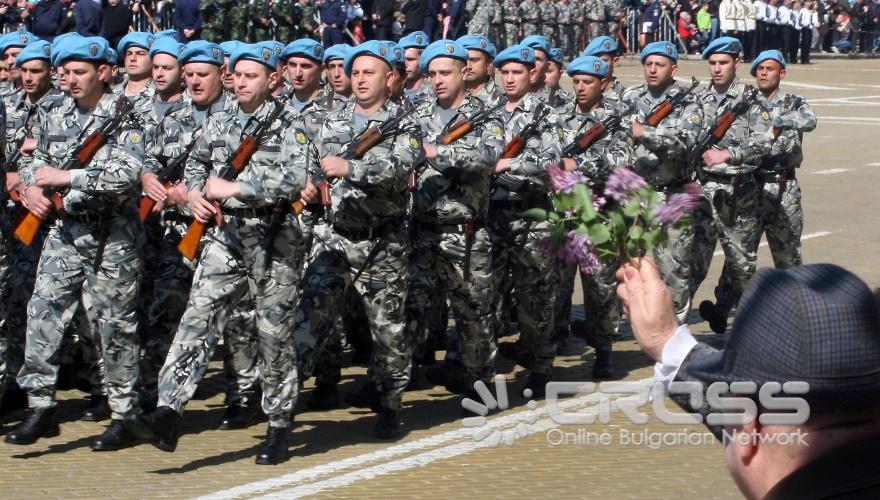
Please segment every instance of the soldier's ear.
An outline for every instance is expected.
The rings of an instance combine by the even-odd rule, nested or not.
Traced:
[[[678,66],[676,65],[678,64],[673,64],[672,67],[671,71],[671,75],[674,77],[677,73]]]
[[[611,79],[607,77],[606,78],[602,78],[600,81],[600,88],[602,93],[604,93],[607,89],[611,81]]]
[[[784,68],[780,70],[780,80],[785,78],[786,74],[786,69]]]

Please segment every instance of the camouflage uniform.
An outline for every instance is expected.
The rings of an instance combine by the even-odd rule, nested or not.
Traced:
[[[188,303],[159,379],[159,405],[171,407],[180,413],[194,394],[198,382],[204,374],[222,328],[234,304],[243,299],[254,307],[257,336],[258,366],[262,388],[262,410],[268,417],[270,427],[289,427],[298,387],[296,372],[296,354],[290,329],[302,264],[302,237],[296,217],[288,211],[272,209],[288,205],[287,200],[294,199],[305,184],[305,171],[290,163],[278,163],[281,141],[293,117],[282,115],[273,121],[259,141],[259,147],[237,179],[242,195],[222,202],[226,221],[222,227],[213,226],[207,231],[194,277]],[[189,190],[202,189],[208,176],[223,167],[238,147],[243,134],[251,133],[259,120],[265,120],[277,104],[271,97],[250,116],[240,113],[237,107],[228,112],[216,113],[207,118],[201,135],[186,164],[185,177]]]
[[[501,332],[503,313],[503,297],[499,292],[506,277],[512,273],[512,285],[516,296],[520,335],[517,348],[526,357],[531,359],[531,372],[550,375],[555,354],[555,347],[552,340],[554,323],[552,303],[557,280],[555,260],[535,246],[545,236],[550,224],[546,222],[537,223],[520,215],[524,210],[536,207],[549,208],[549,182],[546,167],[549,163],[558,163],[561,149],[560,141],[562,134],[556,113],[551,109],[540,124],[539,133],[529,139],[521,154],[511,161],[511,171],[493,177],[488,227],[493,246],[493,313],[496,314],[493,334]],[[533,118],[541,104],[534,94],[527,94],[510,115],[503,109],[505,140],[509,143]],[[504,186],[522,182],[522,186],[509,188]]]
[[[31,408],[47,408],[55,406],[54,396],[58,367],[54,355],[81,299],[90,324],[89,332],[101,346],[105,385],[113,418],[121,420],[135,406],[139,344],[136,333],[136,300],[141,261],[142,230],[135,211],[138,181],[143,155],[143,133],[133,115],[129,115],[111,141],[101,148],[86,167],[71,171],[71,188],[63,197],[67,214],[50,228],[38,262],[34,292],[28,304],[27,338],[24,364],[18,376],[18,384],[27,391]],[[24,181],[33,186],[33,172],[45,166],[59,166],[85,137],[113,116],[117,95],[108,92],[101,99],[84,126],[79,123],[75,100],[67,99],[41,117],[37,148],[31,166],[22,172]]]
[[[517,0],[502,0],[501,11],[502,9],[502,17],[504,28],[504,49],[516,44],[519,39],[520,27],[522,20],[522,16],[520,8],[520,2]]]
[[[605,0],[605,9],[607,24],[607,33],[614,38],[618,38],[618,34],[621,28],[618,13],[625,8],[620,0]]]
[[[584,4],[584,15],[587,26],[587,39],[591,40],[599,36],[607,34],[607,21],[605,4],[600,0],[587,0]]]
[[[472,94],[475,97],[489,106],[492,106],[498,103],[499,99],[503,96],[503,92],[500,87],[496,84],[494,78],[490,78],[480,91]]]
[[[617,283],[614,276],[618,265],[605,265],[602,272],[592,275],[580,274],[586,315],[586,328],[596,349],[611,350],[613,336],[617,333],[620,317],[616,289]],[[593,186],[603,186],[611,172],[618,167],[629,167],[632,161],[633,145],[627,129],[621,129],[600,139],[586,151],[574,157],[579,172],[588,178]],[[592,112],[581,114],[574,103],[559,112],[559,126],[564,133],[563,146],[574,143],[577,137],[605,118],[613,114],[621,114],[625,111],[623,106],[614,101],[603,99]],[[556,297],[555,328],[558,337],[568,331],[571,312],[571,303],[577,265],[563,265]]]
[[[48,228],[44,224],[32,245],[26,246],[11,236],[12,225],[7,226],[18,211],[22,209],[16,204],[10,203],[2,224],[10,237],[5,242],[3,250],[9,250],[9,258],[4,262],[9,271],[8,278],[2,279],[3,289],[0,300],[5,307],[5,316],[0,316],[3,320],[0,327],[0,343],[6,342],[5,346],[0,346],[0,394],[2,395],[7,374],[14,378],[20,368],[24,358],[27,304],[33,292],[37,263]],[[25,99],[26,94],[22,93],[13,106],[6,111],[6,134],[4,143],[5,159],[11,160],[25,139],[39,131],[41,118],[50,110],[62,104],[64,97],[57,89],[51,89],[36,103],[30,103]],[[16,165],[8,165],[19,171],[27,169],[33,158],[29,156],[21,156]]]
[[[616,101],[620,101],[622,98],[626,89],[622,85],[617,77],[612,77],[611,83],[606,90],[604,97],[608,99]]]
[[[782,131],[774,141],[770,154],[762,159],[759,169],[756,174],[760,187],[758,210],[759,236],[766,232],[767,242],[776,268],[787,268],[802,264],[800,239],[803,229],[803,215],[800,189],[794,170],[800,167],[803,160],[802,142],[804,133],[815,129],[817,121],[816,116],[811,108],[801,97],[786,93],[778,88],[771,102],[761,97],[766,106],[772,107],[771,115],[773,126]],[[787,179],[782,196],[779,196],[781,172],[787,172]]]
[[[692,292],[696,291],[705,276],[712,258],[716,240],[720,239],[725,255],[725,264],[715,294],[717,300],[716,307],[726,312],[735,307],[745,287],[756,268],[756,253],[760,237],[757,216],[758,193],[754,172],[762,157],[770,151],[773,139],[770,114],[761,103],[752,105],[748,111],[738,117],[723,140],[717,145],[717,149],[729,150],[732,156],[730,163],[698,169],[698,174],[711,210],[711,218],[706,210],[694,213],[694,223],[698,230],[693,249],[695,269],[691,287]],[[703,107],[705,127],[703,133],[708,134],[721,114],[743,98],[746,88],[742,81],[735,77],[721,103],[717,102],[711,87],[704,91],[699,98]]]
[[[227,17],[233,2],[232,0],[201,0],[200,5],[200,9],[204,19],[202,27],[201,37],[206,40],[216,43],[220,43],[229,39],[228,34]]]
[[[523,38],[532,35],[542,34],[541,25],[541,12],[539,4],[534,0],[523,0],[519,5],[520,25]]]
[[[553,109],[561,110],[576,103],[576,97],[574,93],[560,87],[552,90],[551,95],[547,102]]]
[[[251,36],[251,27],[252,23],[251,16],[253,13],[248,0],[233,0],[230,5],[227,11],[227,23],[228,29],[227,36],[229,40],[237,40],[245,42],[263,41],[261,40],[253,40]]]
[[[542,0],[538,5],[538,10],[539,16],[538,21],[540,25],[540,34],[544,35],[550,41],[552,46],[556,47],[559,46],[558,32],[556,28],[559,22],[557,9],[556,5],[549,0]]]
[[[502,0],[487,0],[488,8],[487,6],[489,21],[489,29],[488,38],[493,41],[499,48],[503,49],[502,45],[505,43],[504,28],[504,13],[502,5]]]
[[[470,34],[477,34],[488,35],[491,16],[493,15],[493,6],[490,1],[484,1],[480,2],[468,2],[467,7],[469,18],[466,31]]]
[[[633,169],[659,191],[662,200],[681,190],[683,186],[693,180],[693,169],[688,163],[688,155],[700,134],[703,121],[703,112],[695,96],[691,95],[656,127],[644,125],[645,135],[637,143],[634,155],[635,159]],[[655,248],[653,254],[661,275],[671,290],[679,321],[685,321],[690,307],[689,283],[691,274],[689,264],[694,235],[691,226],[682,229],[668,228],[669,241]],[[625,90],[621,101],[626,107],[635,104],[634,116],[644,124],[653,108],[664,100],[687,90],[675,82],[655,99],[645,84],[640,84]]]
[[[443,145],[439,140],[447,127],[471,115],[483,107],[483,102],[468,96],[452,117],[444,116],[438,103],[432,102],[422,106],[413,118],[421,128],[423,142],[437,144],[437,158],[424,162],[417,170],[417,182],[414,190],[410,240],[412,249],[409,265],[410,287],[407,299],[408,330],[416,345],[421,342],[428,312],[432,303],[438,303],[445,309],[447,295],[455,315],[461,360],[465,369],[465,381],[469,387],[476,380],[488,381],[494,374],[495,343],[491,331],[491,245],[485,223],[487,217],[490,174],[504,145],[500,120],[492,119],[451,145]],[[444,291],[441,301],[434,293],[438,288]],[[472,233],[466,231],[468,223],[473,225]]]
[[[319,39],[319,35],[316,31],[319,26],[315,19],[316,13],[316,9],[312,3],[307,1],[299,1],[293,5],[293,19],[296,27],[293,38],[304,38]]]
[[[249,5],[249,20],[251,24],[251,28],[249,32],[250,40],[255,41],[263,41],[277,39],[275,35],[276,31],[270,20],[274,18],[272,9],[273,9],[271,0],[252,0]]]
[[[330,188],[332,204],[328,211],[329,225],[317,227],[311,261],[304,275],[302,298],[296,314],[295,335],[297,350],[302,360],[304,378],[309,376],[341,305],[340,294],[352,285],[363,298],[373,337],[373,352],[368,376],[380,395],[380,406],[398,411],[403,391],[409,380],[411,346],[405,332],[405,303],[408,284],[406,273],[408,245],[404,219],[408,200],[407,175],[421,149],[416,135],[400,130],[395,135],[372,149],[360,160],[348,160],[349,174]],[[354,129],[355,104],[352,100],[347,106],[328,114],[315,144],[317,150],[308,147],[304,131],[296,131],[286,143],[281,163],[317,163],[320,158],[341,154],[359,131]],[[383,120],[397,112],[398,106],[388,101],[370,118],[371,122]],[[360,269],[361,273],[356,283],[351,281]],[[375,251],[375,257],[368,263],[368,255]]]
[[[0,297],[5,297],[8,290],[9,266],[9,255],[14,237],[12,233],[11,220],[6,210],[0,210]],[[9,352],[7,335],[0,331],[0,398],[4,393],[7,381],[7,373],[12,371],[8,361],[8,356],[15,356]],[[5,324],[7,320],[7,306],[5,300],[0,300],[0,327],[6,328]],[[0,208],[8,203],[8,194],[5,188],[5,178],[3,184],[0,188]],[[0,149],[5,151],[7,147],[6,133],[0,135]],[[5,125],[6,119],[6,111],[5,107],[0,100],[0,118]]]
[[[273,0],[271,3],[271,16],[275,23],[275,39],[286,44],[297,38],[296,35],[296,26],[294,16],[294,0]]]
[[[580,51],[585,47],[587,38],[585,32],[586,31],[585,2],[581,0],[568,0],[572,11],[573,27],[573,38],[574,44],[573,49],[576,56],[580,55]]]
[[[576,15],[575,8],[572,4],[566,1],[561,1],[556,6],[558,17],[557,21],[559,29],[557,36],[557,44],[562,50],[566,57],[573,58],[577,56],[576,51],[576,46],[574,37],[575,19]]]

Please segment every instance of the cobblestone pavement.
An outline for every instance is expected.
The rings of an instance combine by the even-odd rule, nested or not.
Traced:
[[[473,495],[484,497],[677,498],[739,497],[736,488],[725,469],[722,445],[707,439],[699,425],[661,425],[649,407],[642,408],[650,418],[646,426],[628,421],[615,398],[606,423],[558,425],[542,402],[532,410],[521,397],[514,396],[524,381],[521,371],[502,359],[498,370],[505,376],[512,407],[491,416],[486,426],[476,429],[463,427],[459,401],[438,387],[406,393],[403,416],[410,434],[394,443],[372,438],[373,416],[368,412],[346,407],[328,412],[307,412],[302,406],[297,413],[291,445],[292,461],[275,467],[255,467],[252,458],[265,428],[263,423],[241,431],[216,431],[223,411],[223,377],[219,361],[214,363],[184,419],[184,434],[176,453],[167,454],[145,445],[113,453],[93,453],[87,446],[105,425],[75,420],[86,403],[85,394],[77,391],[61,392],[62,435],[20,448],[0,443],[0,490],[5,498],[76,497],[189,497],[207,495],[218,498],[278,496],[446,498]],[[791,67],[784,85],[791,91],[805,95],[819,114],[820,126],[806,138],[806,162],[799,176],[804,193],[806,220],[804,251],[806,262],[834,262],[849,268],[875,287],[880,284],[877,187],[880,183],[880,157],[872,148],[880,131],[880,60],[823,60],[808,67]],[[615,345],[615,367],[618,380],[648,382],[653,368],[626,331]],[[556,362],[556,380],[588,381],[593,359],[592,350],[571,339]],[[595,395],[583,394],[560,399],[560,408],[568,414],[601,415]],[[492,431],[514,431],[519,422],[530,423],[528,436],[493,447]],[[626,85],[637,83],[641,71],[637,59],[624,60],[617,73]],[[363,366],[345,369],[341,389],[344,394],[359,386],[366,374]],[[701,339],[722,347],[724,337],[712,334],[693,311],[692,327]],[[698,61],[682,63],[679,76],[706,78],[706,67]],[[710,296],[722,260],[718,256],[696,303]],[[677,436],[680,442],[651,445],[657,436]],[[771,264],[765,247],[761,248],[759,265]],[[3,428],[9,430],[22,414],[12,414]],[[313,384],[308,382],[300,400],[307,400]],[[748,67],[743,65],[739,72],[746,77]],[[578,291],[574,303],[583,303]]]

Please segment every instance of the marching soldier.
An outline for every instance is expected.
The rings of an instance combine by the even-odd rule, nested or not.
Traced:
[[[326,73],[326,78],[333,92],[332,97],[334,101],[333,108],[340,108],[346,105],[351,99],[353,95],[352,82],[344,70],[344,61],[352,47],[347,44],[338,44],[324,51],[323,61]]]
[[[35,134],[38,141],[31,166],[22,172],[24,202],[33,217],[43,221],[54,212],[58,219],[46,237],[38,265],[33,295],[28,304],[27,339],[24,364],[18,376],[19,385],[27,391],[30,409],[27,417],[18,428],[6,436],[6,442],[12,444],[30,444],[45,436],[57,435],[55,388],[58,370],[52,359],[80,300],[102,351],[105,386],[112,412],[111,425],[90,447],[95,450],[116,450],[130,445],[134,438],[122,427],[122,420],[136,405],[139,344],[136,333],[136,297],[141,264],[140,248],[144,236],[134,208],[143,153],[143,132],[133,115],[127,112],[122,97],[111,92],[105,83],[109,47],[104,39],[96,37],[69,38],[60,50],[58,60],[68,74],[72,98],[45,113]],[[87,137],[100,128],[105,129],[104,143],[90,162],[65,170],[74,150]],[[46,188],[61,190],[63,209],[53,210],[54,204],[43,193]]]
[[[541,26],[542,27],[540,6],[536,0],[523,0],[519,5],[519,13],[521,33],[524,38],[542,33]]]
[[[566,71],[572,78],[576,99],[561,111],[559,124],[564,134],[563,145],[573,144],[579,136],[611,115],[620,115],[624,113],[623,105],[602,95],[611,82],[609,65],[603,60],[593,56],[581,56],[570,63]],[[614,277],[618,266],[607,264],[599,274],[580,274],[587,320],[580,327],[596,351],[592,373],[593,379],[606,379],[612,376],[611,354],[613,337],[617,333],[620,319],[616,290],[617,283]],[[581,172],[594,186],[603,186],[611,172],[618,167],[631,166],[633,145],[626,129],[618,128],[607,133],[588,149],[562,159],[565,170]],[[556,297],[556,330],[558,339],[561,327],[566,334],[571,311],[571,300],[576,270],[576,265],[565,265],[562,270],[560,284]]]
[[[550,89],[546,82],[546,74],[551,48],[549,39],[542,35],[531,35],[524,38],[519,44],[533,49],[535,58],[534,66],[536,73],[536,77],[530,84],[530,92],[536,95],[539,101],[549,103],[550,99]]]
[[[646,82],[627,89],[623,94],[622,102],[625,106],[634,107],[631,131],[635,144],[633,169],[658,191],[664,199],[683,191],[686,184],[693,181],[693,170],[688,161],[688,154],[696,143],[703,124],[703,113],[697,98],[674,80],[677,69],[678,51],[672,42],[654,42],[645,46],[641,53],[641,60]],[[654,248],[653,255],[662,277],[671,290],[679,320],[685,322],[690,305],[689,283],[690,271],[688,264],[694,237],[691,228],[669,228],[669,241]],[[672,105],[673,99],[677,101],[670,113],[653,126],[651,122],[661,117],[652,117],[652,111],[657,105],[668,100]]]
[[[474,130],[448,145],[441,139],[454,125],[484,109],[484,103],[467,93],[464,77],[469,51],[456,41],[440,40],[431,44],[424,52],[420,61],[421,71],[428,76],[435,91],[436,99],[421,106],[414,116],[422,134],[424,162],[414,170],[410,239],[412,250],[409,265],[410,287],[407,299],[408,330],[415,343],[423,342],[428,313],[434,302],[440,301],[445,309],[447,295],[455,315],[461,371],[446,364],[428,370],[442,375],[428,378],[442,380],[451,392],[475,395],[473,383],[479,380],[489,382],[494,375],[495,344],[491,324],[491,245],[486,226],[490,174],[504,145],[500,120],[494,115],[473,126]],[[446,293],[437,294],[438,288]]]
[[[522,151],[514,157],[499,160],[493,171],[488,226],[493,243],[492,273],[493,277],[494,317],[493,333],[501,332],[501,295],[499,291],[510,273],[515,296],[520,330],[520,340],[515,344],[506,343],[500,353],[530,370],[526,387],[536,397],[543,397],[546,385],[551,379],[555,348],[553,341],[553,300],[556,280],[555,263],[552,258],[538,248],[538,243],[548,226],[546,222],[537,223],[520,215],[526,209],[550,206],[547,165],[560,161],[560,132],[556,113],[530,91],[530,82],[538,78],[535,50],[524,45],[515,45],[500,52],[493,62],[500,72],[508,101],[501,109],[505,140],[509,142],[523,132],[528,133]]]
[[[207,117],[185,167],[189,206],[196,220],[203,225],[221,216],[226,219],[223,225],[213,225],[207,230],[186,309],[160,375],[159,386],[159,405],[154,412],[135,414],[126,419],[126,427],[162,450],[172,452],[178,446],[180,417],[206,370],[223,324],[236,303],[242,300],[252,305],[255,315],[263,411],[270,420],[266,438],[256,455],[256,464],[277,464],[287,459],[287,440],[297,390],[296,357],[290,328],[302,263],[302,237],[296,217],[284,208],[304,186],[306,172],[293,163],[277,161],[283,135],[290,125],[290,117],[281,117],[282,105],[269,94],[279,78],[276,51],[258,44],[242,44],[230,55],[230,66],[235,75],[237,105]],[[252,154],[233,181],[227,172],[236,153]],[[255,142],[242,140],[246,136]]]
[[[404,94],[412,102],[420,102],[431,97],[431,86],[427,79],[419,70],[419,62],[422,52],[430,44],[430,39],[424,32],[416,31],[406,36],[399,41],[397,45],[403,52],[406,75],[404,87]]]
[[[716,240],[720,240],[725,256],[723,271],[715,291],[716,302],[703,301],[699,308],[701,315],[716,333],[724,333],[729,313],[736,306],[745,287],[756,268],[756,253],[759,241],[757,206],[759,201],[754,172],[762,157],[770,151],[773,140],[771,118],[768,110],[759,102],[750,99],[751,89],[735,75],[743,45],[736,38],[721,37],[709,44],[703,52],[703,58],[708,60],[712,84],[699,96],[708,127],[713,127],[724,112],[733,112],[736,105],[741,102],[745,110],[738,115],[724,137],[715,147],[699,153],[697,173],[708,201],[707,210],[698,210],[694,215],[697,238],[694,245],[694,264],[697,268],[691,290],[696,290],[708,270]],[[704,129],[703,134],[710,134],[712,129]]]
[[[114,90],[125,96],[133,99],[140,114],[148,113],[152,106],[156,88],[152,84],[152,64],[149,52],[151,46],[155,40],[153,34],[142,32],[131,32],[121,39],[118,46],[118,53],[123,59],[126,71],[126,76],[121,84],[117,86]]]
[[[548,39],[551,45],[558,46],[559,44],[556,27],[559,22],[556,4],[550,0],[540,0],[538,7],[540,29],[540,33]],[[527,32],[526,36],[533,34],[540,34],[537,32]]]
[[[607,35],[607,25],[606,8],[604,2],[598,0],[593,1],[588,1],[584,3],[584,13],[587,23],[587,36],[590,40],[603,35]]]
[[[24,92],[18,95],[10,109],[6,110],[4,152],[7,165],[5,191],[20,196],[21,188],[19,172],[29,167],[37,141],[33,134],[39,130],[39,121],[45,113],[62,104],[63,94],[52,86],[52,71],[49,61],[52,47],[45,41],[34,41],[27,46],[17,55],[15,66],[20,75]],[[37,261],[47,229],[42,227],[36,239],[31,245],[24,245],[9,234],[3,248],[11,250],[7,265],[11,271],[3,282],[6,288],[1,297],[6,309],[0,332],[0,397],[4,396],[4,387],[24,396],[16,384],[7,385],[7,377],[14,377],[18,372],[24,359],[27,304],[33,292]],[[20,207],[14,204],[13,210],[17,212]],[[6,401],[12,399],[11,392]]]
[[[495,105],[503,94],[500,88],[496,85],[494,76],[495,70],[492,62],[497,54],[496,46],[486,37],[481,35],[464,35],[456,41],[468,50],[468,58],[464,76],[466,86],[469,93],[487,105]]]
[[[605,97],[615,101],[620,100],[625,90],[618,78],[614,76],[614,69],[619,61],[619,49],[618,42],[610,36],[599,36],[591,41],[586,47],[581,55],[585,55],[597,57],[605,61],[608,66],[610,83],[606,89]]]
[[[9,74],[8,77],[9,86],[0,96],[7,109],[12,107],[16,99],[20,99],[24,91],[21,84],[21,78],[19,69],[15,66],[16,58],[21,51],[30,43],[38,39],[28,31],[21,31],[13,32],[0,36],[0,57],[7,65]]]
[[[762,101],[772,108],[771,115],[775,136],[776,129],[780,132],[774,141],[770,154],[762,159],[756,177],[760,186],[758,210],[758,235],[765,234],[774,264],[778,268],[786,268],[801,265],[801,237],[803,229],[803,212],[801,204],[801,192],[795,173],[803,161],[803,133],[814,130],[817,123],[816,115],[803,97],[785,92],[779,85],[786,73],[786,61],[781,51],[769,50],[760,53],[751,66],[751,72],[762,95]]]
[[[557,44],[562,50],[564,57],[573,58],[576,56],[575,28],[576,18],[576,6],[572,4],[569,0],[559,0],[556,5],[558,15],[557,24],[558,22]]]
[[[561,48],[550,48],[546,74],[546,83],[550,92],[548,103],[556,109],[560,109],[573,102],[574,102],[574,94],[560,87],[560,81],[564,65],[564,54]]]
[[[339,298],[353,287],[363,299],[373,338],[372,355],[367,382],[351,401],[369,407],[379,414],[374,433],[381,439],[394,439],[403,434],[399,415],[402,394],[408,383],[412,348],[405,331],[405,304],[408,281],[406,273],[408,246],[405,218],[408,203],[407,176],[421,150],[417,135],[408,131],[412,124],[401,123],[380,143],[355,160],[349,152],[356,144],[358,134],[396,116],[401,109],[386,98],[395,63],[394,51],[381,41],[370,41],[353,48],[345,63],[345,69],[352,79],[355,100],[345,107],[328,114],[313,148],[308,147],[304,131],[297,131],[286,144],[281,162],[316,162],[331,184],[329,188],[328,225],[319,228],[309,265],[303,279],[303,294],[296,314],[295,333],[298,354],[302,357],[303,377],[308,377],[342,304]],[[304,202],[319,202],[320,189],[310,193],[303,192]]]
[[[522,19],[519,0],[502,0],[501,6],[504,32],[503,40],[505,48],[515,45],[520,36],[521,31],[520,26]]]
[[[227,16],[232,4],[232,0],[201,0],[199,10],[202,14],[204,18],[201,35],[202,38],[214,43],[218,43],[228,39],[227,20]]]

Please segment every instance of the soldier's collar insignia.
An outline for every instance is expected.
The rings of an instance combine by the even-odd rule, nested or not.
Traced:
[[[410,140],[410,145],[413,150],[418,150],[420,146],[419,142],[417,138],[411,135]]]
[[[769,120],[770,117],[768,112],[764,111],[763,111],[761,115],[762,119],[767,120]]]
[[[295,135],[295,140],[300,144],[306,144],[307,140],[307,139],[304,133],[300,131],[297,131]]]
[[[454,46],[450,43],[446,43],[448,44],[445,44],[445,49],[448,54],[454,54],[455,50]]]
[[[142,136],[139,132],[133,131],[128,135],[129,141],[133,144],[137,144],[141,142],[142,140]]]

